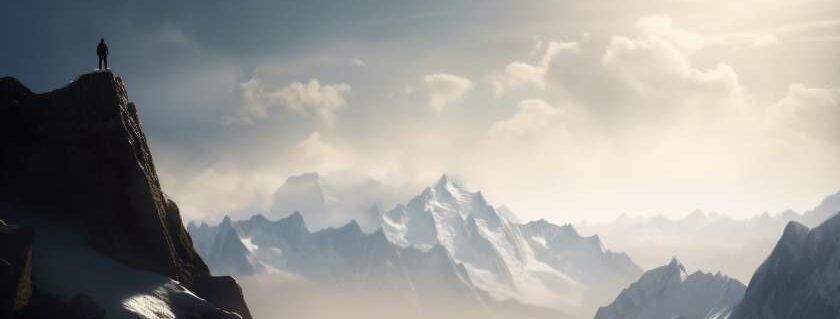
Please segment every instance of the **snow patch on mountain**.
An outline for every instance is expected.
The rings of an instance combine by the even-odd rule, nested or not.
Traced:
[[[474,284],[498,299],[514,299],[527,303],[559,309],[572,309],[585,313],[611,298],[610,294],[636,279],[641,271],[626,255],[616,254],[606,250],[597,238],[583,238],[569,226],[563,230],[545,221],[523,225],[510,220],[507,216],[516,217],[512,212],[501,213],[489,203],[481,192],[471,192],[444,175],[431,187],[426,188],[406,205],[400,205],[382,215],[382,229],[390,241],[400,246],[426,249],[438,244],[444,247],[458,263],[463,264]]]

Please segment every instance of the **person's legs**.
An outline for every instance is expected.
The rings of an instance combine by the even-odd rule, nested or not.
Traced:
[[[107,57],[108,56],[104,57],[104,61],[105,69],[108,69],[108,64]]]
[[[102,65],[103,59],[100,57],[98,60],[98,69],[101,70],[102,70]]]

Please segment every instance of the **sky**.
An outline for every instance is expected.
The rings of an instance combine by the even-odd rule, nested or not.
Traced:
[[[496,205],[506,204],[525,220],[544,218],[557,222],[612,219],[622,214],[683,216],[696,209],[743,217],[786,209],[807,210],[840,186],[840,2],[817,0],[793,1],[768,0],[722,1],[664,0],[555,1],[323,0],[295,1],[4,1],[0,6],[0,74],[16,77],[38,93],[58,88],[96,67],[95,47],[100,37],[110,45],[110,68],[125,80],[131,100],[137,103],[164,189],[178,202],[187,220],[218,220],[222,215],[270,210],[272,193],[290,176],[313,171],[335,184],[363,187],[370,179],[402,191],[392,202],[404,201],[444,173],[481,192]]]

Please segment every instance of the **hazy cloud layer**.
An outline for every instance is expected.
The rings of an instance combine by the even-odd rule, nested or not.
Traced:
[[[470,79],[450,74],[442,73],[426,75],[422,78],[428,95],[429,105],[436,113],[440,113],[445,107],[461,100],[467,92],[473,89],[474,85]]]
[[[111,65],[126,81],[131,98],[137,103],[166,191],[181,204],[188,219],[217,219],[222,214],[269,210],[271,194],[290,176],[315,170],[334,180],[374,179],[387,186],[418,191],[445,172],[456,176],[500,204],[506,204],[525,219],[546,218],[556,221],[611,218],[621,213],[681,215],[696,208],[740,216],[787,208],[804,209],[823,196],[840,188],[840,134],[831,120],[838,118],[840,27],[836,1],[650,1],[630,0],[616,6],[595,2],[576,2],[440,1],[315,1],[223,3],[148,1],[137,3],[42,1],[11,1],[0,4],[0,32],[10,47],[0,51],[0,68],[41,92],[60,86],[94,67],[93,47],[104,36],[111,46]]]
[[[335,119],[335,111],[347,107],[347,97],[352,91],[350,85],[342,83],[336,84],[322,84],[317,80],[311,80],[307,83],[293,82],[284,87],[273,89],[266,88],[261,79],[254,77],[239,85],[242,92],[242,102],[234,111],[235,115],[227,115],[223,118],[223,122],[229,124],[241,123],[252,124],[254,120],[267,117],[270,109],[277,107],[284,107],[301,115],[317,117],[327,125],[331,126]]]
[[[497,95],[501,95],[507,91],[525,85],[529,85],[539,89],[546,89],[546,75],[552,61],[557,54],[575,54],[580,53],[580,47],[578,43],[574,42],[564,42],[550,41],[546,46],[540,40],[535,48],[542,50],[542,54],[535,65],[527,62],[517,61],[512,62],[506,66],[502,74],[492,76],[488,79],[495,90]]]

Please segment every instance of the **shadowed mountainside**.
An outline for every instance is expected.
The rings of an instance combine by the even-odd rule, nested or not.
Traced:
[[[66,228],[82,234],[84,245],[131,268],[168,277],[219,307],[237,312],[246,318],[250,316],[235,282],[210,276],[208,268],[195,251],[184,227],[176,204],[167,198],[161,189],[136,106],[130,102],[122,79],[108,71],[85,74],[64,88],[36,95],[12,77],[0,78],[0,201],[3,218],[11,224],[35,223],[35,219],[65,220]],[[35,238],[52,235],[35,227]],[[53,262],[34,258],[33,263]],[[37,288],[39,279],[36,272],[33,276]]]
[[[736,319],[754,319],[795,318],[828,319],[837,318],[840,313],[840,261],[840,215],[835,215],[811,230],[798,222],[790,222],[772,252],[756,271],[751,280],[742,301],[736,308],[731,318]]]

